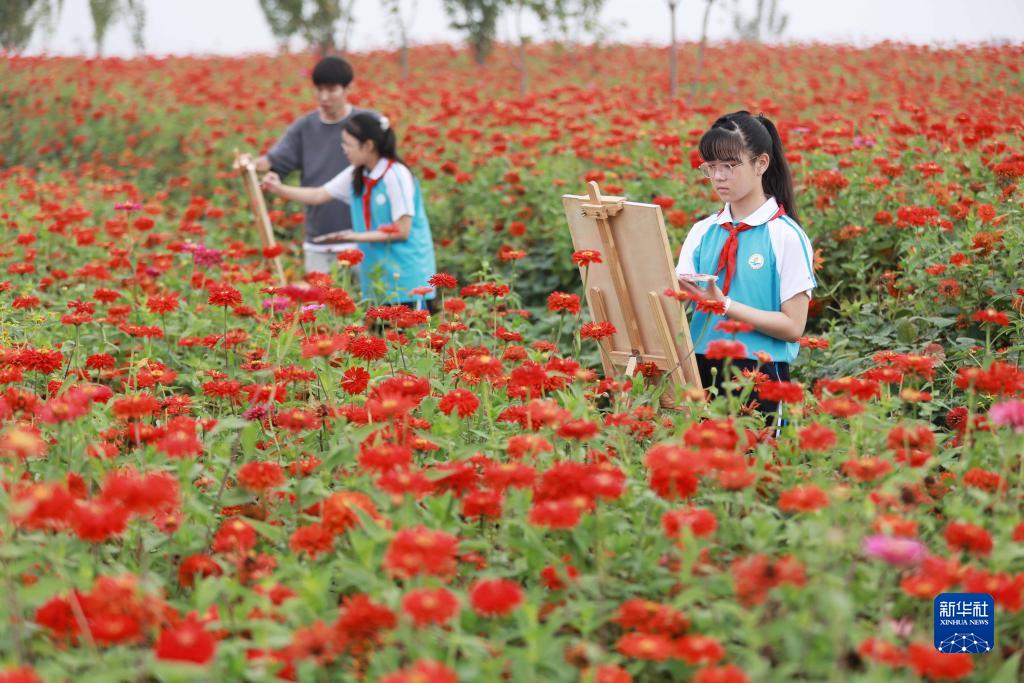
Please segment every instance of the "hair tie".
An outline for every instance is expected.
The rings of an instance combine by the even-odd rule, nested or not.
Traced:
[[[380,127],[382,131],[388,131],[390,124],[389,120],[385,115],[380,115],[379,121]]]

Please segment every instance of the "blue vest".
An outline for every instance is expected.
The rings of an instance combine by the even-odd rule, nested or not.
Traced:
[[[780,282],[776,259],[766,222],[743,232],[739,236],[735,274],[731,283],[729,295],[734,301],[767,311],[781,311]],[[725,317],[694,310],[690,325],[691,335],[696,353],[705,354],[710,341],[734,338],[746,347],[748,358],[755,358],[755,352],[765,352],[776,362],[793,362],[801,348],[797,342],[786,342],[755,331],[733,335],[713,329]],[[730,233],[716,223],[706,231],[694,253],[694,263],[698,273],[714,273],[723,247]],[[775,220],[783,221],[787,229],[801,230],[787,215]],[[809,272],[812,256],[804,248],[804,256]],[[724,268],[716,281],[719,287],[724,287]]]
[[[359,270],[363,297],[379,303],[414,303],[418,298],[432,299],[436,296],[433,291],[422,297],[411,295],[410,291],[419,287],[429,286],[428,279],[437,272],[432,235],[426,214],[418,181],[414,180],[414,211],[409,238],[404,241],[395,241],[376,243],[359,243],[359,247],[365,256]],[[365,232],[394,221],[387,191],[384,182],[379,182],[373,187],[370,201],[372,226],[365,226],[362,194],[354,195],[350,205],[353,229],[357,232]]]

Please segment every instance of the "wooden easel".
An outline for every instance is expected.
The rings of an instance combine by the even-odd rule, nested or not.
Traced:
[[[619,367],[628,376],[634,376],[640,362],[651,362],[667,373],[676,388],[689,384],[700,388],[701,384],[688,326],[676,300],[664,295],[665,288],[679,292],[660,206],[628,202],[622,197],[601,195],[598,183],[590,181],[587,197],[566,195],[563,199],[576,250],[595,248],[601,252],[604,270],[598,272],[590,265],[589,281],[598,280],[598,284],[588,284],[586,295],[594,322],[611,322],[618,332],[612,338],[614,346],[606,339],[600,340],[602,364],[607,377],[615,376]],[[624,255],[620,248],[628,242],[633,268],[624,267]],[[597,242],[593,238],[593,228],[588,229],[576,216],[592,220],[591,227],[596,223]],[[613,297],[617,312],[610,311],[608,297]],[[661,284],[659,289],[650,288],[655,281]],[[578,206],[578,213],[575,217],[572,212]],[[581,277],[586,275],[581,267]]]
[[[250,205],[263,248],[271,248],[277,246],[264,197],[257,178],[255,166],[252,162],[243,165],[240,161],[240,154],[236,148],[235,153],[234,167],[239,171]],[[287,282],[279,255],[270,259],[273,270],[281,286],[286,286]]]

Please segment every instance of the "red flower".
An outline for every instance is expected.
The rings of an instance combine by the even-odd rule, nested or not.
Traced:
[[[418,626],[426,626],[432,624],[443,624],[452,619],[459,612],[459,601],[451,592],[444,588],[429,589],[425,588],[410,591],[402,598],[402,609],[413,621]]]
[[[360,367],[353,367],[346,370],[340,383],[341,388],[347,393],[351,395],[359,394],[365,391],[370,379],[370,375],[368,371]]]
[[[660,195],[652,198],[651,203],[656,204],[664,210],[671,209],[674,204],[674,199],[667,196]]]
[[[426,659],[416,660],[413,665],[387,675],[380,679],[378,683],[459,683],[457,675],[449,668],[441,663]]]
[[[463,363],[463,371],[468,374],[478,377],[487,377],[495,379],[501,376],[504,371],[503,365],[499,359],[486,353],[469,357]]]
[[[667,605],[652,601],[638,598],[625,601],[620,605],[615,617],[611,621],[617,624],[625,630],[633,630],[648,634],[658,634],[670,637],[679,636],[686,632],[690,625],[689,619],[680,611]]]
[[[381,631],[393,629],[397,623],[397,617],[390,609],[383,605],[375,602],[368,596],[364,594],[357,594],[344,598],[339,616],[334,625],[335,632],[341,639],[366,643],[376,641]]]
[[[428,278],[428,283],[438,289],[446,288],[447,289],[454,289],[458,287],[458,282],[455,277],[447,273],[440,272],[433,275]]]
[[[665,661],[675,655],[675,647],[671,639],[663,635],[642,633],[630,633],[621,637],[616,644],[616,649],[625,656],[637,659],[655,661]]]
[[[700,635],[687,635],[675,640],[675,646],[677,651],[675,655],[692,665],[714,664],[724,656],[725,650],[717,640],[711,637]]]
[[[385,554],[384,567],[393,577],[407,578],[422,574],[426,574],[446,578],[454,574],[457,550],[459,541],[455,536],[442,531],[434,531],[421,525],[399,531],[392,540]]]
[[[560,292],[556,291],[551,293],[548,297],[548,310],[552,312],[564,311],[572,315],[577,315],[580,311],[580,302],[579,297],[575,294]]]
[[[613,324],[609,322],[586,322],[581,326],[580,333],[581,338],[588,338],[598,340],[608,337],[613,336],[617,331]]]
[[[757,385],[757,394],[760,399],[768,401],[778,401],[788,403],[797,403],[803,401],[803,389],[801,385],[797,383],[787,382],[778,382],[771,381],[761,383]]]
[[[32,668],[28,667],[19,667],[17,668],[7,669],[0,672],[0,683],[43,683],[42,679],[38,676]]]
[[[160,315],[164,315],[178,310],[179,306],[178,292],[171,292],[165,295],[154,295],[149,297],[146,303],[147,310]]]
[[[755,328],[751,324],[739,321],[724,319],[715,324],[715,329],[724,333],[733,335],[752,332]]]
[[[215,283],[208,289],[208,303],[213,306],[233,307],[242,303],[242,297],[240,292],[232,286],[224,283]]]
[[[740,669],[734,665],[725,665],[727,666],[705,668],[698,671],[691,680],[691,683],[750,683],[750,678]]]
[[[904,653],[896,646],[890,643],[874,638],[869,638],[858,646],[857,651],[860,656],[892,667],[899,667],[904,665]]]
[[[953,551],[960,550],[980,555],[988,555],[992,549],[993,543],[991,535],[982,527],[973,524],[953,522],[947,525],[944,531],[944,535],[948,546]]]
[[[917,675],[927,677],[932,680],[959,680],[965,677],[973,671],[973,661],[971,655],[959,653],[940,653],[931,644],[917,643],[911,643],[907,650],[907,663],[913,668]]]
[[[576,503],[575,498],[565,498],[555,500],[535,501],[530,510],[528,519],[531,524],[552,529],[571,529],[576,527],[580,520],[582,507]]]
[[[597,435],[599,431],[599,426],[592,421],[580,419],[582,420],[570,420],[562,423],[557,430],[557,435],[562,438],[571,438],[580,441],[585,441],[590,439]]]
[[[804,451],[824,452],[834,446],[837,440],[834,432],[827,427],[818,423],[812,423],[799,431],[800,447]]]
[[[519,584],[513,581],[504,579],[484,579],[474,583],[469,592],[469,596],[472,607],[479,614],[486,616],[498,616],[507,614],[524,601],[524,593]]]
[[[128,516],[128,511],[120,505],[101,500],[93,500],[85,502],[77,502],[70,515],[71,526],[75,533],[80,539],[95,543],[104,541],[113,536],[120,535],[124,531]]]
[[[251,461],[241,466],[237,475],[237,479],[242,486],[250,491],[261,492],[280,486],[285,482],[284,474],[281,466],[276,463],[268,462]]]
[[[349,354],[358,359],[366,361],[372,361],[379,360],[385,357],[387,353],[387,345],[384,339],[370,335],[360,335],[353,339],[349,345],[348,350]]]
[[[198,664],[206,664],[214,658],[216,651],[216,639],[204,629],[203,625],[196,621],[194,617],[189,616],[186,620],[162,630],[154,648],[156,658],[160,660],[192,662]]]
[[[706,537],[714,534],[717,527],[717,519],[712,511],[702,508],[686,508],[664,512],[662,518],[662,527],[666,537],[672,539],[678,539],[683,528],[688,528],[694,537]]]
[[[710,314],[719,315],[724,315],[725,311],[725,301],[706,298],[703,298],[696,301],[696,307],[697,311]]]
[[[460,418],[465,418],[474,414],[477,410],[480,404],[479,398],[471,391],[464,389],[456,389],[443,396],[439,403],[439,409],[447,415],[450,415],[453,411],[457,411]]]
[[[147,393],[142,393],[135,395],[126,396],[113,402],[112,407],[112,411],[115,417],[124,420],[139,419],[146,416],[159,413],[160,409],[159,401],[153,396]]]
[[[359,249],[345,249],[336,253],[336,261],[344,267],[353,267],[360,264],[363,260],[364,256],[363,252]]]
[[[693,452],[676,445],[658,444],[649,449],[645,456],[645,463],[650,471],[650,488],[661,497],[670,500],[686,498],[694,494],[698,487],[698,468]]]
[[[781,493],[777,506],[782,510],[788,512],[812,512],[828,506],[829,500],[825,492],[815,485],[798,485]]]
[[[250,550],[255,546],[257,538],[255,530],[252,526],[240,519],[234,518],[223,522],[214,537],[212,547],[215,552],[221,553],[244,552]]]
[[[194,554],[183,559],[179,565],[178,570],[178,581],[181,586],[185,588],[193,588],[196,576],[221,576],[223,571],[219,564],[208,555],[204,554]]]
[[[362,493],[358,492],[341,491],[333,494],[323,501],[321,512],[321,516],[324,527],[334,534],[340,534],[355,526],[362,525],[358,510],[364,515],[376,520],[380,519],[380,515],[369,497]]]
[[[747,350],[744,344],[738,341],[724,340],[719,339],[709,342],[707,349],[705,353],[705,357],[710,360],[731,358],[734,359],[745,359],[747,356]]]
[[[314,523],[309,525],[297,527],[290,537],[289,547],[295,552],[307,554],[311,559],[315,559],[318,555],[329,553],[333,548],[334,536],[321,524]]]
[[[1006,313],[1001,312],[995,309],[991,309],[980,310],[975,312],[972,317],[973,320],[984,323],[990,323],[999,326],[1005,326],[1009,325],[1009,319]]]
[[[577,250],[572,255],[572,260],[580,267],[587,267],[592,264],[599,263],[603,263],[600,252],[595,250]]]

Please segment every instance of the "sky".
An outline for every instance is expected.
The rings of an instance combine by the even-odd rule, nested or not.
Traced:
[[[781,11],[789,16],[782,40],[789,42],[846,42],[861,45],[887,40],[936,45],[1001,41],[1024,44],[1024,0],[776,0]],[[276,43],[265,22],[257,0],[144,0],[147,6],[146,51],[152,54],[240,54],[276,51]],[[608,31],[608,42],[668,44],[669,34],[667,0],[607,0],[599,16]],[[94,54],[92,27],[87,0],[64,0],[62,14],[51,36],[38,31],[29,46],[29,54]],[[398,43],[378,0],[355,0],[355,20],[348,49],[355,51],[393,47]],[[458,42],[461,36],[448,27],[441,0],[417,0],[411,36],[413,43]],[[755,0],[715,0],[708,32],[711,40],[727,40],[736,36],[732,20],[735,5],[752,14]],[[705,2],[701,0],[678,0],[677,34],[682,41],[698,40]],[[121,22],[109,29],[104,54],[129,57],[135,54],[127,28]],[[499,37],[509,41],[514,36],[511,17],[505,17],[499,28]],[[534,40],[544,39],[536,21],[525,21],[524,32]],[[404,7],[412,7],[414,0],[402,0]]]

